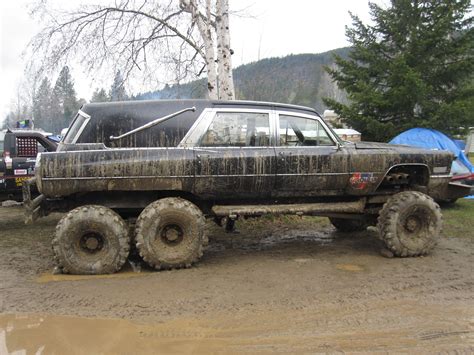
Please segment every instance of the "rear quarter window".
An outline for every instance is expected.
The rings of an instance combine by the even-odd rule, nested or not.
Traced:
[[[152,127],[123,138],[118,140],[111,141],[109,136],[118,136],[141,126],[155,119],[166,116],[168,114],[174,112],[158,112],[148,115],[133,115],[129,113],[123,113],[119,111],[111,113],[105,112],[101,115],[97,113],[91,113],[92,119],[86,126],[76,143],[104,143],[107,147],[116,148],[147,147],[176,147],[188,131],[195,119],[197,115],[191,112],[184,113],[169,120]]]

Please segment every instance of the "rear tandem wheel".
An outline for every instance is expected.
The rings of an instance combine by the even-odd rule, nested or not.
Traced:
[[[205,219],[200,209],[192,203],[184,199],[175,197],[171,197],[158,200],[147,206],[142,212],[136,222],[136,246],[143,260],[156,269],[173,269],[189,267],[199,259],[203,253],[203,248],[207,243],[207,237],[205,233]]]

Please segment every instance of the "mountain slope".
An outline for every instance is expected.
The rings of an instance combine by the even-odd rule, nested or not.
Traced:
[[[326,107],[322,101],[322,97],[329,97],[343,102],[347,101],[345,93],[339,89],[324,70],[324,66],[334,66],[333,53],[346,57],[349,52],[350,48],[341,48],[331,51],[318,54],[307,54],[291,55],[279,58],[270,58],[240,66],[234,70],[234,77],[237,99],[248,100],[279,102],[303,105],[313,107],[322,113]],[[206,82],[203,78],[183,85],[166,86],[164,89],[137,95],[134,99],[163,99],[206,98]]]

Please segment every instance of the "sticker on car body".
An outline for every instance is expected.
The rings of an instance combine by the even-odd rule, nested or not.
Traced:
[[[28,174],[28,170],[26,169],[15,169],[14,171],[14,175],[26,175]]]
[[[377,182],[377,178],[376,177],[375,178],[373,173],[362,173],[358,172],[352,174],[350,179],[349,181],[351,185],[354,189],[361,190],[367,188],[368,184],[373,184]]]

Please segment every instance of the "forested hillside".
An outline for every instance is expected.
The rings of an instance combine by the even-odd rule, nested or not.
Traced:
[[[327,97],[346,103],[346,95],[333,83],[324,69],[324,65],[333,66],[334,62],[332,57],[334,53],[346,57],[350,48],[339,49],[319,54],[309,54],[291,55],[280,58],[270,58],[240,66],[233,71],[237,94],[237,99],[280,102],[304,105],[312,107],[322,113],[326,107],[321,99]],[[187,84],[181,85],[167,86],[161,90],[136,95],[133,99],[166,99],[205,98],[205,80],[198,80]]]

